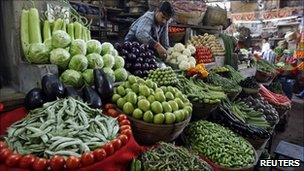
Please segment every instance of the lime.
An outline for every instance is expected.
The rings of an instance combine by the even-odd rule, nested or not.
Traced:
[[[165,114],[165,123],[168,124],[173,124],[175,122],[176,118],[174,114],[172,113],[168,112],[166,113]]]
[[[117,101],[117,106],[121,109],[122,109],[124,105],[126,102],[127,101],[123,98],[119,98]]]
[[[155,101],[151,104],[151,108],[152,112],[157,113],[155,114],[159,113],[162,113],[163,111],[162,104],[160,102],[156,101]]]
[[[155,96],[155,100],[160,102],[164,102],[166,99],[165,95],[163,94],[165,93],[160,92],[156,92],[154,96]]]
[[[126,92],[123,86],[122,87],[121,85],[117,87],[117,93],[121,96],[125,96]]]
[[[133,105],[129,102],[126,102],[123,106],[123,112],[129,115],[131,115],[133,113],[134,109]]]
[[[136,76],[132,75],[129,75],[128,80],[129,83],[132,84],[136,83],[137,81],[137,80]]]
[[[151,94],[148,98],[148,100],[151,104],[152,103],[155,101],[155,97],[152,95]]]
[[[181,109],[185,106],[184,105],[183,101],[179,98],[175,98],[174,100],[178,105],[179,109]]]
[[[134,106],[137,102],[137,95],[133,92],[129,92],[127,95],[127,101],[133,104]]]
[[[179,108],[178,109],[178,104],[173,100],[171,100],[167,103],[169,103],[171,107],[173,112],[178,110]]]
[[[174,100],[174,95],[170,92],[169,91],[165,93],[165,96],[167,101],[172,100]]]
[[[146,122],[150,123],[153,122],[153,117],[154,117],[152,112],[150,111],[146,111],[143,116],[143,120]]]
[[[149,101],[145,99],[142,99],[138,101],[138,104],[137,104],[140,109],[145,112],[146,111],[150,110],[150,102]]]
[[[131,87],[132,91],[136,93],[136,95],[139,91],[139,85],[136,83],[132,84]]]
[[[118,94],[114,94],[112,97],[112,102],[116,103],[119,98],[120,98],[122,97]]]
[[[164,112],[172,112],[172,109],[169,103],[167,102],[162,102],[162,105]]]
[[[164,114],[160,113],[159,113],[155,115],[153,119],[153,122],[156,124],[162,124],[164,122],[165,118]]]
[[[133,115],[132,116],[137,119],[141,119],[143,117],[143,113],[142,110],[141,110],[138,108],[137,108],[133,111]]]

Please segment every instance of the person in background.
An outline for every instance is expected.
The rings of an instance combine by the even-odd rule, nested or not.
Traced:
[[[264,38],[262,41],[262,51],[261,52],[263,53],[268,50],[270,49],[270,44],[268,42],[268,38]]]
[[[275,49],[274,45],[272,45],[269,47],[271,48],[263,52],[262,58],[265,60],[267,60],[269,62],[273,64],[275,64],[276,57],[276,53],[274,51],[274,47]]]
[[[137,41],[141,43],[147,44],[154,48],[160,57],[165,58],[167,55],[166,49],[169,48],[168,25],[170,19],[174,14],[174,10],[172,6],[169,2],[165,1],[166,2],[162,2],[159,8],[152,12],[149,11],[139,18],[131,25],[130,29],[125,38],[125,41]]]

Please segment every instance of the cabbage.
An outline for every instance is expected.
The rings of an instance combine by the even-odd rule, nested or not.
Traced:
[[[85,41],[81,39],[77,39],[73,41],[72,42],[70,48],[70,54],[73,56],[79,54],[86,55],[87,48],[86,45]]]
[[[86,69],[82,74],[82,76],[84,80],[84,82],[88,85],[92,85],[94,80],[93,75],[93,69]]]
[[[118,55],[118,51],[115,49],[113,49],[110,54],[115,57],[119,56]]]
[[[113,67],[115,63],[115,59],[112,55],[108,54],[107,54],[103,56],[104,66],[105,67],[112,68]]]
[[[52,46],[55,48],[64,48],[68,46],[71,42],[71,38],[66,32],[61,30],[58,30],[54,32],[52,36]]]
[[[101,43],[98,41],[93,39],[88,41],[87,40],[86,46],[87,44],[87,54],[93,53],[97,53],[100,54],[101,52]]]
[[[83,55],[76,55],[72,57],[70,62],[69,65],[69,69],[72,69],[78,71],[85,71],[83,70],[87,69],[88,65],[88,61],[86,57]]]
[[[108,42],[105,42],[101,44],[101,55],[110,54],[111,54],[112,51],[115,50],[113,45],[112,44]]]
[[[185,48],[185,47],[182,43],[179,43],[175,44],[173,48],[174,48],[174,51],[178,52],[182,52]]]
[[[52,39],[50,38],[44,41],[45,46],[49,49],[47,50],[51,51],[53,48],[52,43]]]
[[[88,55],[87,54],[88,64],[88,68],[92,69],[101,68],[105,65],[104,64],[102,56],[96,53],[92,53]]]
[[[114,72],[115,77],[115,81],[125,81],[127,79],[128,75],[127,71],[123,68],[118,68],[120,69],[116,69]]]
[[[65,85],[69,85],[74,87],[76,88],[80,88],[83,84],[83,79],[81,73],[74,70],[71,70],[69,69],[65,71],[61,74],[60,79]]]
[[[113,82],[115,82],[115,77],[114,72],[111,68],[107,67],[103,68],[103,70],[105,73],[108,79],[109,80]]]
[[[115,60],[114,69],[116,69],[123,68],[125,64],[125,62],[123,58],[119,56],[118,56],[114,58],[116,59]]]
[[[49,63],[49,51],[45,44],[41,43],[33,43],[35,44],[30,44],[29,48],[28,53],[26,56],[28,62],[36,64],[44,64]]]
[[[56,48],[58,49],[53,49],[50,53],[50,61],[52,64],[56,64],[59,68],[63,70],[66,69],[69,63],[70,59],[70,55],[68,51],[64,49],[60,48]]]

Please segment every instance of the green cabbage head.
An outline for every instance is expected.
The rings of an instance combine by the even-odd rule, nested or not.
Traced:
[[[96,53],[92,53],[88,55],[87,54],[88,64],[88,68],[92,69],[101,68],[105,65],[104,64],[102,56]]]
[[[56,64],[59,68],[59,69],[64,70],[68,67],[70,60],[70,55],[68,51],[62,48],[56,48],[58,49],[53,49],[50,53],[50,61],[52,64]]]
[[[66,70],[61,74],[60,79],[65,85],[69,85],[74,87],[76,88],[80,88],[83,84],[84,82],[83,81],[82,74],[80,72],[73,70],[67,69],[69,70]]]
[[[64,31],[60,30],[58,30],[54,32],[52,36],[52,46],[55,48],[64,48],[70,45],[71,41],[71,37]]]
[[[101,52],[101,43],[99,41],[95,40],[92,39],[92,40],[87,41],[87,54],[93,53],[97,53],[100,54]]]
[[[83,71],[86,69],[87,69],[88,65],[88,61],[86,57],[83,55],[76,55],[72,57],[69,64],[69,69],[71,69],[82,72]]]
[[[26,60],[27,59],[29,63],[38,64],[44,64],[49,63],[49,51],[45,44],[41,43],[32,43],[34,44],[30,44],[29,48],[28,53],[26,56]]]
[[[73,40],[70,47],[70,54],[73,56],[79,54],[86,55],[87,49],[85,41],[81,39],[75,39],[77,40]]]

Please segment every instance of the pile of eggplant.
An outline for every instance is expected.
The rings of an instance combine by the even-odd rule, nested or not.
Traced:
[[[41,88],[34,88],[27,93],[25,98],[24,105],[26,109],[31,110],[42,106],[44,103],[56,100],[58,98],[62,98],[70,96],[76,99],[81,100],[87,103],[90,107],[95,108],[101,108],[103,103],[106,103],[112,97],[113,93],[113,83],[107,77],[105,73],[102,69],[94,69],[94,86],[87,86],[89,85],[84,86],[80,89],[76,89],[70,86],[65,86],[59,79],[57,75],[51,74],[44,75],[41,81]]]

